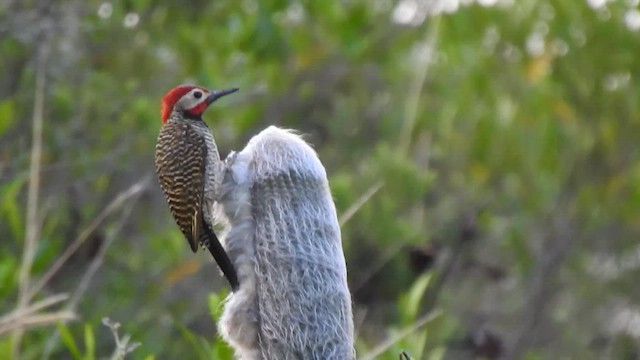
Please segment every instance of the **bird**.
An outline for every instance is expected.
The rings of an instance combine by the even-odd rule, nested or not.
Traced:
[[[347,272],[339,224],[325,169],[312,147],[296,131],[270,126],[253,137],[241,151],[230,153],[225,160],[226,173],[221,190],[220,203],[230,225],[225,240],[228,254],[236,266],[241,286],[226,299],[218,327],[222,338],[234,348],[237,358],[245,360],[280,359],[332,359],[349,360],[355,358],[353,320],[351,298],[347,282]]]
[[[214,138],[209,128],[202,118],[203,113],[214,102],[224,96],[236,92],[239,88],[230,88],[222,90],[209,90],[201,86],[189,85],[179,85],[167,92],[161,99],[161,116],[162,124],[157,140],[155,152],[155,162],[157,178],[174,219],[195,254],[199,245],[209,250],[228,282],[232,291],[236,291],[239,285],[237,273],[225,250],[213,229],[213,219],[214,207],[219,194],[219,189],[224,177],[225,165],[221,160]]]

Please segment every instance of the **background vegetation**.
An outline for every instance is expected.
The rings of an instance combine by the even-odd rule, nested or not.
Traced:
[[[121,323],[120,332],[141,345],[128,356],[133,359],[230,359],[231,352],[215,335],[215,321],[226,287],[207,254],[192,255],[173,222],[154,178],[153,155],[159,125],[159,98],[174,85],[189,82],[215,88],[238,86],[242,91],[212,106],[205,117],[224,153],[242,148],[249,138],[271,123],[305,132],[327,168],[343,228],[343,238],[355,308],[358,358],[396,359],[403,349],[415,359],[634,359],[640,357],[640,288],[634,285],[640,272],[640,162],[639,13],[637,0],[554,1],[550,0],[364,0],[318,1],[287,0],[189,1],[4,0],[0,1],[0,345],[0,358],[89,359],[111,355],[115,343],[102,318]]]

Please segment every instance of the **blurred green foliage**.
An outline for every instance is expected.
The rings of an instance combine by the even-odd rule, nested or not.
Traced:
[[[225,286],[208,256],[191,254],[170,216],[155,180],[101,217],[106,207],[135,183],[153,174],[153,152],[159,125],[159,99],[171,86],[188,82],[214,88],[238,86],[242,91],[212,106],[205,117],[224,153],[242,148],[247,139],[271,123],[305,132],[327,168],[339,215],[355,210],[343,223],[343,237],[356,318],[358,355],[365,357],[390,338],[393,342],[377,358],[397,359],[402,349],[413,358],[634,359],[640,352],[640,310],[634,276],[640,271],[640,155],[637,144],[640,132],[638,36],[640,17],[637,1],[478,0],[473,1],[361,0],[312,2],[292,0],[191,1],[70,1],[8,0],[0,3],[0,244],[0,317],[16,307],[26,227],[40,228],[32,272],[34,285],[79,236],[87,239],[35,296],[36,301],[57,293],[79,294],[75,305],[69,300],[53,308],[75,310],[78,321],[28,328],[21,343],[20,358],[97,358],[113,353],[113,342],[100,318],[116,319],[141,347],[130,354],[133,359],[174,358],[231,359],[231,350],[215,336],[215,321],[223,296],[214,294]],[[37,68],[40,56],[47,53],[43,145],[38,222],[31,223],[25,218]],[[0,358],[11,356],[12,336],[0,333]],[[400,336],[420,318],[436,310],[439,314],[406,336]]]

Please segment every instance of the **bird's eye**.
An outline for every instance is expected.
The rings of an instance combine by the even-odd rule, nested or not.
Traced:
[[[197,91],[193,93],[194,97],[198,99],[202,97],[203,94],[201,93],[203,92]]]

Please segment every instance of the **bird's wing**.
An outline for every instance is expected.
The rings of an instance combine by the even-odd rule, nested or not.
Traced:
[[[218,265],[225,277],[228,281],[232,290],[234,292],[238,289],[239,285],[238,277],[235,269],[229,257],[217,236],[213,230],[213,226],[211,222],[211,218],[205,218],[207,213],[201,211],[197,220],[199,220],[198,227],[200,234],[200,243],[204,245],[209,251]],[[203,172],[205,170],[208,149],[203,140]],[[204,193],[204,184],[201,192]],[[214,166],[214,164],[209,164],[209,166]]]
[[[202,206],[204,195],[206,148],[204,140],[187,124],[165,124],[160,132],[156,149],[156,170],[161,187],[167,199],[171,211],[180,229],[186,238],[193,252],[197,251],[203,219]]]

